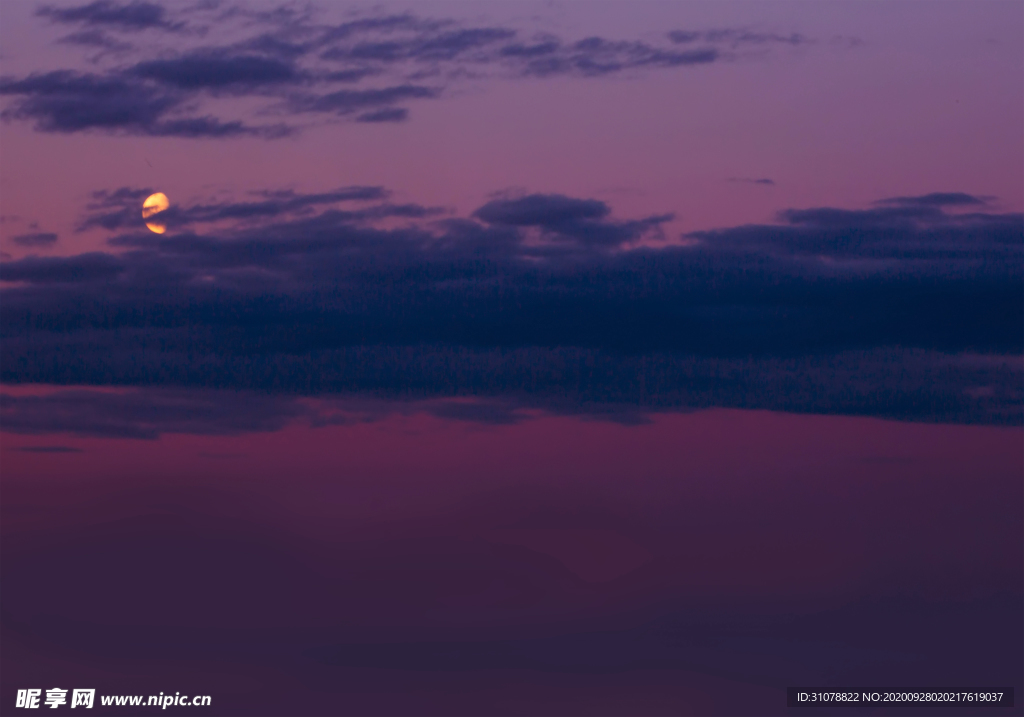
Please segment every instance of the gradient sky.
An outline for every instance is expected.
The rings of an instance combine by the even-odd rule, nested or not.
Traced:
[[[215,714],[786,714],[785,686],[1015,686],[1021,715],[1024,338],[1024,11],[1018,2],[453,2],[300,4],[99,0],[88,4],[16,2],[0,6],[0,459],[3,469],[3,668],[0,713],[12,713],[18,688],[97,687],[99,694],[211,694]],[[140,204],[154,190],[171,198],[163,236],[145,229]]]

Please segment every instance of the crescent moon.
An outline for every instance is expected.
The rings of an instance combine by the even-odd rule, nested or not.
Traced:
[[[165,194],[158,192],[146,198],[143,204],[142,215],[144,219],[164,211],[169,208],[169,201]],[[146,222],[147,227],[151,231],[158,234],[163,234],[166,230],[166,225],[162,222],[158,221]]]

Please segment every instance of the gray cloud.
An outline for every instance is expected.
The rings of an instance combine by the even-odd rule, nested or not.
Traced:
[[[0,95],[19,95],[25,98],[12,109],[5,111],[4,117],[36,120],[38,129],[45,131],[70,132],[93,128],[141,130],[156,125],[163,115],[180,103],[179,97],[115,77],[61,71],[38,75],[31,75],[23,80],[0,79]]]
[[[0,414],[7,432],[29,435],[60,433],[89,436],[153,439],[168,433],[223,435],[273,431],[295,423],[316,427],[377,421],[393,415],[426,414],[449,420],[495,425],[517,424],[540,415],[577,416],[629,425],[645,424],[657,413],[726,408],[872,416],[902,420],[1020,425],[1024,364],[1019,360],[984,368],[938,352],[883,350],[790,358],[713,358],[664,353],[629,356],[594,350],[526,348],[509,351],[430,347],[400,351],[367,346],[284,360],[282,356],[209,356],[199,365],[173,365],[178,357],[166,356],[140,365],[135,357],[135,372],[163,381],[175,375],[198,374],[200,383],[191,387],[145,387],[118,390],[64,389],[42,396],[0,395]],[[277,388],[296,388],[295,380],[302,376],[313,395],[276,390],[256,379],[259,374],[276,375]],[[123,360],[105,360],[105,369],[123,381],[137,381],[132,369],[122,373]],[[209,380],[216,375],[235,377],[224,383]],[[985,385],[984,396],[971,389]]]
[[[682,44],[688,44],[700,41],[718,44],[727,44],[732,46],[749,45],[783,44],[794,46],[809,44],[812,40],[798,33],[783,34],[767,32],[761,32],[732,28],[701,31],[686,31],[678,30],[669,32],[668,37],[673,43]]]
[[[187,26],[184,10],[142,2],[123,4],[103,0],[71,8],[42,7],[37,14],[55,22],[83,27],[60,41],[102,49],[123,59],[127,52],[137,53],[138,61],[92,74],[63,71],[0,80],[0,92],[13,98],[3,115],[6,120],[32,120],[40,131],[61,132],[95,131],[190,138],[283,137],[296,130],[286,123],[255,127],[242,118],[228,120],[206,105],[224,95],[261,98],[269,104],[265,109],[285,115],[330,113],[366,123],[401,122],[409,118],[408,102],[441,98],[465,77],[549,77],[559,75],[598,77],[630,70],[685,67],[711,63],[730,58],[728,47],[744,44],[803,44],[807,38],[726,29],[699,33],[670,33],[671,46],[593,36],[574,41],[549,34],[527,36],[516,27],[468,26],[446,19],[423,18],[408,14],[368,17],[333,25],[315,22],[312,12],[283,8],[266,12],[235,8],[216,14],[195,7],[188,20],[202,23],[195,30],[220,25],[251,33],[247,38],[185,51],[173,47],[131,46],[106,31],[184,30]],[[424,77],[434,78],[430,87],[413,83]],[[699,43],[693,48],[677,48],[680,42]]]
[[[49,283],[70,283],[93,282],[111,278],[123,270],[123,264],[118,258],[106,253],[93,252],[69,257],[39,257],[33,256],[0,265],[0,280],[12,282]]]
[[[122,4],[105,0],[98,0],[87,5],[62,8],[46,5],[39,8],[35,14],[59,23],[104,26],[123,31],[138,31],[153,28],[168,30],[180,29],[182,23],[172,23],[166,20],[166,10],[162,5],[138,1]]]
[[[609,214],[609,209],[605,203],[597,200],[583,200],[557,195],[543,195],[535,194],[516,199],[500,199],[489,202],[477,210],[473,215],[491,224],[502,224],[516,226],[556,226],[569,222],[602,219]]]
[[[276,430],[301,413],[301,405],[287,398],[232,393],[229,401],[214,393],[157,390],[114,393],[85,390],[64,390],[45,396],[16,396],[0,393],[0,411],[3,415],[5,430],[13,433],[32,434],[56,432],[90,436],[154,439],[164,432],[212,435],[230,435],[244,432]]]
[[[31,233],[13,236],[12,241],[19,246],[36,248],[41,247],[49,247],[55,244],[58,239],[58,235],[54,233],[42,232],[38,233]]]
[[[183,90],[239,88],[272,85],[295,81],[300,77],[294,66],[286,62],[256,55],[223,55],[212,53],[195,53],[172,59],[140,62],[130,70],[132,74]]]
[[[159,136],[175,136],[188,138],[205,137],[219,138],[244,135],[274,138],[286,135],[291,131],[284,125],[261,126],[253,127],[238,121],[224,122],[211,116],[177,118],[170,114],[181,106],[187,97],[173,90],[165,90],[135,81],[127,77],[110,77],[61,71],[40,75],[32,75],[22,80],[0,79],[0,95],[18,95],[24,98],[2,114],[5,119],[34,119],[38,130],[53,132],[72,132],[93,129]]]
[[[285,215],[307,212],[317,206],[345,202],[361,202],[386,199],[389,193],[380,187],[356,186],[340,188],[334,191],[309,194],[297,193],[291,190],[259,192],[257,201],[224,201],[193,205],[186,207],[174,206],[159,215],[162,221],[173,228],[199,223],[217,222],[224,220],[266,220]],[[142,228],[144,224],[139,207],[144,198],[153,192],[151,188],[137,189],[124,187],[117,190],[95,192],[88,207],[90,214],[79,223],[78,231],[99,227],[110,230],[125,228]],[[403,209],[390,205],[379,205],[366,213],[350,212],[345,214],[350,220],[402,215],[427,216],[433,211],[423,208],[418,211],[408,206]]]
[[[734,178],[728,178],[728,182],[739,183],[744,183],[762,185],[771,186],[776,183],[770,178]]]
[[[950,192],[944,193],[938,192],[915,197],[898,197],[881,200],[877,203],[885,205],[895,205],[923,207],[970,206],[979,206],[987,204],[987,200],[961,192]]]
[[[673,218],[670,214],[651,217],[644,220],[628,222],[614,222],[607,219],[610,210],[604,203],[596,200],[583,200],[557,195],[546,195],[534,194],[518,198],[493,200],[477,210],[473,216],[493,225],[520,227],[535,227],[542,230],[550,237],[565,239],[594,246],[616,247],[658,229],[660,224]]]

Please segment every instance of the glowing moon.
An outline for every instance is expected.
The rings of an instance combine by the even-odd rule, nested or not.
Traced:
[[[143,204],[142,215],[144,219],[164,211],[169,208],[169,201],[165,194],[159,192],[153,194],[146,198]],[[166,225],[159,221],[146,222],[146,226],[154,233],[161,234],[166,231]]]

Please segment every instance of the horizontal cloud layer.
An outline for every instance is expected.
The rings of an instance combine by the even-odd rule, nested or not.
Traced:
[[[483,402],[469,406],[400,409],[443,411],[496,422],[520,420],[532,410],[597,415],[624,421],[642,420],[646,412],[720,406],[875,415],[920,420],[1019,423],[1024,335],[1024,222],[1019,214],[949,211],[948,206],[986,209],[985,200],[955,194],[886,200],[868,209],[819,208],[783,211],[779,223],[689,233],[678,242],[666,241],[661,227],[671,214],[621,220],[600,200],[536,194],[493,199],[466,219],[416,204],[392,205],[381,187],[349,187],[315,194],[267,190],[251,201],[211,201],[164,212],[169,232],[158,237],[144,230],[137,206],[149,188],[97,192],[81,226],[112,229],[111,250],[64,257],[29,257],[1,265],[2,291],[2,377],[5,382],[252,390],[297,396],[360,396],[421,401],[466,396]],[[289,402],[258,404],[276,422],[319,418]],[[6,425],[31,427],[32,402],[11,401]],[[144,433],[199,429],[170,422],[145,428]]]

